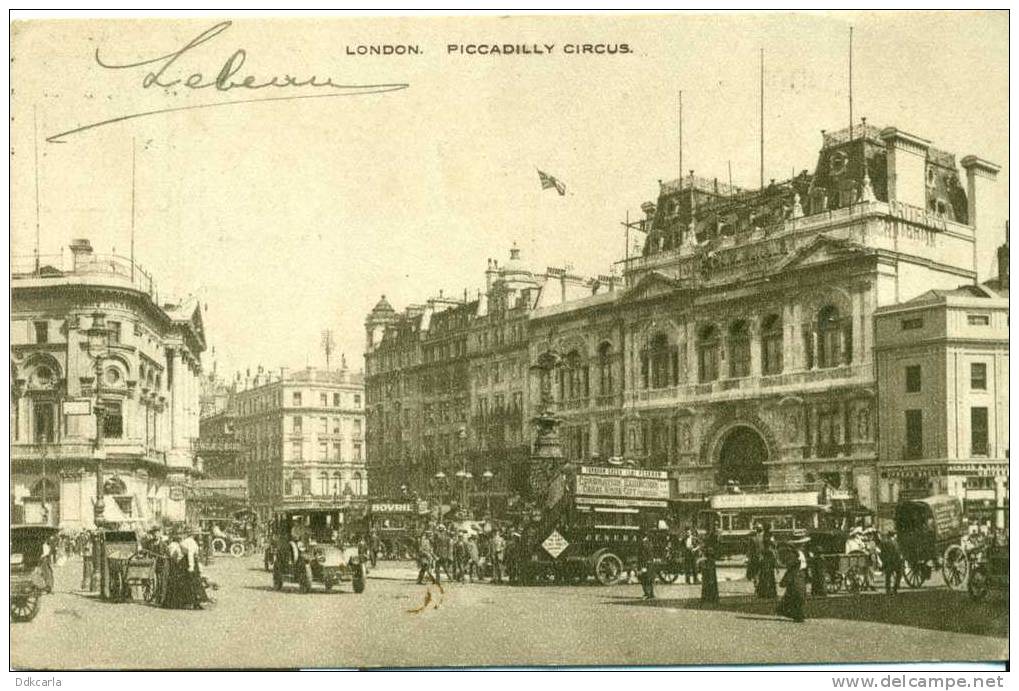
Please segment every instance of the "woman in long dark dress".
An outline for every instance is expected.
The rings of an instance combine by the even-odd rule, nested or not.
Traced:
[[[758,578],[756,592],[757,597],[763,599],[773,599],[777,598],[777,589],[776,585],[775,572],[778,566],[774,540],[769,537],[768,541],[765,543],[760,555],[758,569]]]
[[[179,536],[175,535],[167,545],[166,587],[164,593],[162,607],[176,609],[189,609],[192,605],[192,591],[188,576],[187,559],[180,545]]]
[[[718,539],[713,524],[709,529],[702,545],[702,578],[701,601],[715,603],[719,602],[719,594],[715,559],[718,552]]]
[[[806,585],[807,559],[804,550],[809,538],[805,535],[794,537],[789,544],[796,551],[794,556],[790,559],[785,573],[780,584],[786,589],[776,611],[779,615],[789,618],[797,622],[802,622],[806,620],[805,604],[806,600]]]

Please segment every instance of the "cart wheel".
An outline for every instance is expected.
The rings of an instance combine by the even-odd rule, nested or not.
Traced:
[[[904,579],[911,588],[920,588],[926,579],[925,574],[926,570],[923,563],[917,563],[906,560],[904,568]]]
[[[847,592],[854,594],[860,592],[862,578],[853,568],[845,574],[844,581],[844,585]]]
[[[283,576],[281,571],[274,569],[273,572],[273,588],[278,591],[282,590],[283,584]]]
[[[965,587],[969,568],[968,560],[965,552],[960,545],[950,545],[945,551],[942,562],[942,572],[945,583],[955,590],[959,590]]]
[[[358,594],[363,593],[365,589],[366,585],[365,573],[363,567],[359,566],[355,571],[352,579],[353,591]]]
[[[245,554],[245,547],[243,543],[235,543],[230,546],[230,550],[231,555],[237,558],[243,557]]]
[[[222,538],[217,537],[212,540],[211,545],[212,551],[216,553],[223,553],[227,551],[227,545],[226,541]]]
[[[604,586],[615,584],[619,579],[623,569],[622,561],[613,553],[607,552],[602,554],[597,558],[594,568],[595,575],[599,583]]]
[[[20,596],[12,598],[10,604],[10,618],[16,622],[25,622],[30,621],[35,617],[39,610],[40,598],[37,594],[28,596]]]
[[[987,596],[989,591],[988,578],[983,568],[976,568],[970,573],[967,585],[967,588],[970,598],[976,601],[983,601]]]

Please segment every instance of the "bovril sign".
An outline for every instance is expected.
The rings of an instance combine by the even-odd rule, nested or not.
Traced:
[[[373,513],[411,513],[415,511],[415,507],[411,504],[407,503],[379,503],[377,504],[372,504],[371,509]]]

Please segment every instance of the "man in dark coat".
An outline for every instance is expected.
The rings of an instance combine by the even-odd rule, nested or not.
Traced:
[[[699,541],[695,529],[691,527],[687,531],[686,535],[683,541],[683,548],[685,579],[686,584],[698,584],[697,560],[700,548]]]
[[[886,593],[893,595],[897,594],[901,581],[903,566],[903,561],[895,530],[889,530],[880,545],[881,556],[885,582]]]
[[[786,589],[777,608],[777,614],[801,623],[806,620],[805,604],[806,600],[806,588],[807,558],[804,550],[810,539],[804,531],[795,531],[793,539],[789,541],[789,546],[796,550],[794,556],[788,562],[786,571],[780,584]]]
[[[432,570],[435,558],[431,542],[429,538],[428,533],[423,531],[419,539],[418,546],[418,558],[419,572],[417,578],[417,584],[423,584],[423,580],[426,575],[434,582],[438,583],[437,572],[433,577]]]
[[[637,566],[643,593],[643,599],[647,600],[651,600],[655,599],[654,582],[657,575],[657,558],[650,534],[645,532],[642,537],[639,545],[637,559]]]

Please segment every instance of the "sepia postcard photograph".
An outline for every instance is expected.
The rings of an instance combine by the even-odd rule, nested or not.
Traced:
[[[854,670],[819,686],[1002,688],[1009,660],[1009,11],[704,12],[534,12],[20,15],[9,17],[9,666],[19,686],[60,685],[60,672],[174,670],[677,668]],[[967,670],[949,687],[919,670]]]

